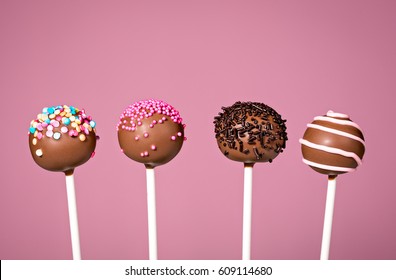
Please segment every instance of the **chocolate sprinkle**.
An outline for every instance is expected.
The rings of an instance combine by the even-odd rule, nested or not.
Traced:
[[[226,156],[233,160],[247,162],[255,162],[259,161],[264,162],[271,162],[280,153],[285,149],[285,143],[287,139],[285,120],[272,108],[263,103],[255,102],[237,102],[229,107],[222,107],[223,112],[214,117],[215,132],[215,136],[218,142],[219,147]]]

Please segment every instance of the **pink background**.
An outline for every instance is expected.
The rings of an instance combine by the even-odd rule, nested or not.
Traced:
[[[82,252],[83,259],[146,259],[148,254],[145,173],[143,165],[133,162],[119,152],[115,128],[119,115],[129,103],[146,98],[163,99],[178,108],[187,124],[187,140],[180,153],[172,162],[157,169],[157,194],[159,259],[241,259],[243,165],[227,160],[218,150],[214,137],[212,120],[222,106],[229,106],[238,100],[263,102],[273,107],[287,119],[289,139],[286,150],[271,164],[257,164],[254,169],[252,244],[252,259],[319,259],[326,191],[326,177],[314,172],[301,162],[299,139],[314,116],[324,114],[330,109],[348,114],[364,129],[367,145],[364,165],[355,172],[339,177],[334,216],[331,259],[396,259],[396,192],[394,180],[395,137],[394,120],[396,80],[396,1],[88,1],[30,1],[0,0],[0,83],[2,124],[1,128],[0,225],[0,259],[71,259],[71,250],[64,174],[48,172],[36,166],[29,154],[27,136],[29,123],[44,106],[67,104],[86,109],[95,119],[100,140],[95,157],[75,172]]]

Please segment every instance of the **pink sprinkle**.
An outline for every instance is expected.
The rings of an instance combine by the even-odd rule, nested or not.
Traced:
[[[53,131],[51,130],[47,130],[46,135],[46,136],[50,138],[51,137],[53,136]]]
[[[157,124],[157,121],[155,120],[152,121],[153,124]]]
[[[39,140],[42,139],[43,135],[41,132],[38,132],[37,137]]]
[[[171,136],[171,140],[176,140],[176,136]]]
[[[122,149],[120,149],[121,153],[124,153],[124,150]]]
[[[146,139],[149,135],[146,131],[143,135]]]
[[[62,126],[64,127],[61,127],[61,132],[63,133],[67,133],[68,132],[68,128],[66,126]]]
[[[55,119],[58,121],[61,121],[62,117],[58,115]]]
[[[150,124],[149,127],[152,128],[155,126],[152,124]]]
[[[135,139],[137,141],[141,138],[139,136],[135,136],[134,140]]]
[[[182,134],[183,133],[179,132],[178,131],[177,136],[181,137],[179,136],[182,136]]]
[[[137,128],[133,127],[132,126],[131,131],[135,131],[136,129]]]
[[[69,134],[69,136],[75,137],[73,136],[78,136],[78,132],[75,130],[70,130],[68,134]]]
[[[51,120],[51,122],[50,122],[53,127],[59,127],[59,122],[55,120]]]
[[[48,125],[48,123],[44,122],[41,124],[43,128],[46,128]]]
[[[43,129],[43,127],[41,123],[39,123],[36,128],[37,128],[38,131],[42,131]]]
[[[182,140],[186,141],[187,139],[187,137],[183,137],[185,138]]]
[[[53,130],[53,126],[52,125],[48,125],[47,129],[48,131],[52,131]]]
[[[95,151],[93,151],[91,155],[91,157],[92,159],[95,155]]]
[[[141,155],[139,156],[144,157],[144,153],[143,152],[139,154]]]
[[[149,99],[136,102],[128,106],[121,115],[120,118],[121,123],[118,128],[121,129],[121,126],[124,120],[130,121],[131,123],[135,123],[139,126],[142,126],[143,120],[152,117],[156,114],[162,114],[162,116],[159,116],[156,122],[150,121],[154,126],[158,122],[162,123],[170,118],[177,123],[182,123],[181,118],[179,112],[172,107],[172,106],[161,100]]]
[[[149,155],[148,151],[145,151],[144,154],[144,156],[148,156]]]
[[[84,133],[87,135],[89,135],[89,130],[86,128],[85,127]]]
[[[155,145],[151,145],[151,150],[156,150],[157,149]]]

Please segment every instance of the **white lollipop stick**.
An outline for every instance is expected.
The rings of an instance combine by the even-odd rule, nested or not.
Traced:
[[[147,195],[148,217],[148,228],[149,250],[149,260],[157,260],[157,236],[156,213],[156,206],[155,183],[155,175],[154,168],[150,167],[146,167],[147,191]]]
[[[67,193],[68,207],[70,226],[71,238],[72,248],[73,260],[81,260],[79,233],[77,213],[76,199],[74,181],[74,177],[73,173],[69,174],[66,174],[66,187]]]
[[[242,251],[242,260],[250,260],[251,246],[251,230],[252,208],[252,187],[253,165],[251,164],[244,164],[244,183],[243,218]]]
[[[325,212],[323,232],[322,238],[321,253],[320,259],[323,260],[328,260],[329,258],[329,254],[331,238],[332,225],[333,217],[334,205],[336,189],[336,176],[331,176],[331,174],[328,178],[328,187],[327,192]]]

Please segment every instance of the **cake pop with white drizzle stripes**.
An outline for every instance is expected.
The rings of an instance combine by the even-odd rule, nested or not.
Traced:
[[[302,139],[300,140],[303,157],[303,161],[317,172],[328,175],[337,175],[352,171],[362,164],[362,160],[365,150],[365,143],[363,134],[360,127],[350,119],[348,115],[334,112],[329,110],[325,116],[317,116],[312,123],[307,124],[307,128]]]
[[[303,158],[303,162],[310,166],[314,170],[320,173],[328,176],[328,181],[324,219],[322,240],[320,258],[322,260],[328,260],[330,256],[330,250],[332,227],[335,199],[337,175],[353,171],[362,164],[362,160],[365,150],[365,144],[363,134],[360,127],[350,119],[348,115],[334,112],[329,110],[326,115],[315,117],[313,123],[307,124],[307,128],[303,136],[300,140]]]

